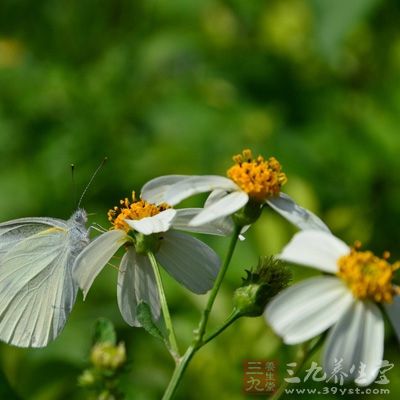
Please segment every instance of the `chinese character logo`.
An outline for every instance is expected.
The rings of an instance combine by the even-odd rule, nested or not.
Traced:
[[[258,361],[254,361],[246,360],[243,364],[243,391],[247,394],[271,394],[276,391],[277,385],[277,363],[274,361],[262,360]]]

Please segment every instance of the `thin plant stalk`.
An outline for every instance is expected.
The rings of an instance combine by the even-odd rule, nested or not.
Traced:
[[[178,361],[171,379],[162,399],[163,400],[170,400],[176,391],[186,369],[195,353],[204,345],[214,338],[229,326],[233,322],[237,319],[236,314],[233,318],[228,318],[227,322],[213,334],[204,340],[205,333],[209,317],[211,311],[220,288],[233,255],[238,239],[241,230],[240,226],[236,225],[228,250],[225,260],[220,270],[212,288],[205,308],[203,311],[201,319],[198,327],[194,332],[194,338],[192,343],[188,348],[183,356]]]
[[[296,376],[299,371],[303,368],[307,360],[320,348],[324,341],[326,336],[325,334],[322,334],[316,342],[312,340],[305,343],[299,349],[298,355],[295,361],[297,365],[294,369],[294,375]],[[285,380],[275,393],[271,396],[269,400],[277,400],[281,398],[290,383]],[[314,342],[314,344],[311,343]]]
[[[171,354],[177,363],[180,358],[179,350],[172,321],[169,310],[165,294],[162,280],[157,261],[153,253],[149,251],[148,257],[152,266],[155,276],[159,295],[160,299],[161,307],[165,324],[167,331],[167,344]]]

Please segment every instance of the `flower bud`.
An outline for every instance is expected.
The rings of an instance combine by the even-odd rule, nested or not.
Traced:
[[[121,343],[116,346],[108,342],[101,342],[94,345],[92,349],[90,358],[92,363],[96,368],[100,369],[115,370],[121,367],[126,361],[126,354],[125,347],[124,343]]]
[[[255,317],[261,315],[269,301],[278,293],[287,286],[292,277],[290,270],[279,260],[269,257],[260,257],[259,262],[256,268],[250,271],[246,270],[247,277],[243,279],[243,284],[234,293],[234,306],[239,315]]]
[[[97,380],[97,377],[93,371],[89,369],[87,369],[83,371],[83,373],[79,376],[78,380],[78,384],[82,387],[84,387],[88,388],[92,387],[96,384]]]

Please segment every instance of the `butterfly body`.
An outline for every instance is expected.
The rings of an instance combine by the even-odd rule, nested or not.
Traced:
[[[69,220],[65,220],[53,218],[23,218],[10,221],[0,224],[0,340],[21,347],[43,347],[58,336],[62,329],[76,299],[77,287],[72,277],[72,267],[76,257],[89,242],[88,232],[85,226],[87,219],[86,212],[82,209],[78,209]]]

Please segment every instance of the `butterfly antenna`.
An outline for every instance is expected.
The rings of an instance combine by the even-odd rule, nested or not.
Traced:
[[[75,170],[75,165],[71,163],[70,165],[71,171],[72,190],[73,194],[73,201],[74,205],[76,204],[77,196],[75,180],[74,174]]]
[[[90,179],[83,192],[79,200],[77,207],[78,208],[80,207],[82,200],[84,197],[88,189],[96,176],[103,166],[104,166],[108,159],[109,158],[105,157],[95,171]]]

